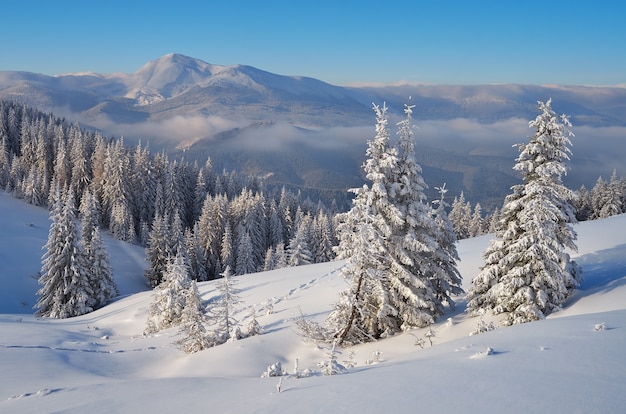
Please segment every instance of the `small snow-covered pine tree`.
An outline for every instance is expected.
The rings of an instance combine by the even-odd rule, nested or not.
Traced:
[[[153,299],[149,309],[146,333],[154,333],[180,324],[182,317],[183,310],[186,305],[186,295],[191,283],[189,276],[189,271],[183,255],[181,251],[168,263],[167,268],[163,275],[163,280],[154,290]]]
[[[209,305],[208,313],[215,326],[216,340],[220,343],[227,341],[230,337],[233,330],[237,325],[238,321],[234,317],[238,305],[241,301],[235,278],[232,274],[230,267],[227,266],[222,275],[222,278],[217,281],[217,287],[221,296],[211,303]]]
[[[273,249],[271,246],[267,248],[264,259],[263,271],[266,272],[274,269],[275,265]]]
[[[263,332],[262,328],[260,324],[254,315],[250,321],[247,326],[247,334],[248,336],[252,336],[261,335]]]
[[[184,335],[175,344],[186,353],[193,353],[201,351],[215,345],[215,339],[208,333],[206,328],[207,320],[198,291],[195,280],[191,280],[189,288],[185,291],[185,304],[181,316],[179,334]]]
[[[471,208],[469,202],[466,202],[465,197],[463,192],[461,192],[460,196],[454,199],[449,216],[451,222],[457,235],[458,239],[464,239],[469,237],[469,224],[471,220]]]
[[[287,253],[285,250],[285,244],[281,241],[276,245],[274,249],[273,260],[273,265],[274,263],[273,269],[278,269],[286,267],[288,262]]]
[[[231,269],[235,269],[235,252],[233,244],[233,238],[231,226],[229,221],[226,221],[222,238],[221,243],[221,250],[220,254],[221,264],[225,269],[228,265]]]

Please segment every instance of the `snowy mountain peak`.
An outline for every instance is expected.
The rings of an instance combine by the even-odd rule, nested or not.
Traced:
[[[162,86],[173,82],[180,83],[192,83],[212,75],[217,71],[221,71],[224,67],[210,64],[201,60],[179,54],[171,53],[154,60],[147,63],[137,71],[131,75],[137,81],[143,81],[147,84],[156,87]]]
[[[127,98],[135,99],[140,106],[153,103],[176,96],[187,91],[193,86],[201,83],[217,73],[223,71],[225,67],[211,64],[181,54],[171,53],[149,62],[129,77]]]

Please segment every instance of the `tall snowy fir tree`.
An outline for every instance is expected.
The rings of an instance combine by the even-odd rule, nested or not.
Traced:
[[[330,330],[331,340],[336,338],[339,344],[353,344],[375,340],[380,335],[379,318],[388,310],[384,267],[381,263],[387,253],[383,245],[383,237],[373,225],[374,217],[371,213],[371,207],[368,203],[368,186],[355,190],[357,195],[349,212],[338,215],[337,229],[339,240],[337,248],[337,258],[346,260],[345,266],[341,268],[342,275],[349,284],[349,288],[339,294],[339,298],[327,320],[328,329]]]
[[[307,215],[295,224],[295,231],[293,237],[291,238],[287,247],[288,265],[292,267],[314,263],[308,240],[310,240],[309,232],[310,222],[310,216]]]
[[[85,190],[81,199],[80,209],[81,225],[81,244],[85,258],[88,265],[87,271],[90,284],[93,292],[92,299],[89,304],[94,310],[103,306],[118,294],[117,286],[114,280],[109,257],[106,247],[102,239],[99,224],[99,205],[95,197],[88,188]]]
[[[434,264],[441,269],[440,277],[433,281],[435,286],[436,296],[439,301],[443,303],[447,303],[452,309],[456,306],[452,296],[463,294],[462,283],[462,278],[457,266],[457,261],[460,260],[456,246],[458,240],[452,224],[446,212],[448,205],[445,201],[445,195],[447,191],[445,184],[440,187],[434,187],[440,193],[440,199],[432,202],[438,206],[434,211],[434,217],[437,228],[436,236],[438,248],[434,256]]]
[[[131,173],[130,166],[130,160],[122,140],[118,140],[115,144],[110,146],[107,152],[104,167],[104,173],[102,181],[102,189],[103,195],[102,210],[104,214],[105,221],[108,225],[110,231],[116,239],[128,242],[134,242],[136,238],[134,216],[133,218],[131,206],[132,195],[130,191],[129,178]]]
[[[238,226],[239,242],[237,246],[236,269],[236,274],[239,275],[254,273],[256,269],[254,262],[253,246],[250,235],[241,224]]]
[[[334,259],[332,229],[331,223],[327,215],[320,210],[313,221],[312,228],[312,237],[311,252],[313,257],[313,261],[316,263],[328,262]]]
[[[171,233],[169,223],[169,217],[157,215],[154,219],[152,225],[152,229],[150,233],[148,245],[146,249],[146,259],[149,263],[149,267],[145,270],[145,275],[151,287],[155,287],[161,283],[163,275],[166,270],[168,261],[175,253],[172,246],[171,239]]]
[[[42,269],[39,281],[41,287],[37,292],[39,299],[35,306],[38,316],[57,318],[66,318],[81,315],[92,311],[91,303],[93,295],[87,272],[87,265],[84,254],[81,250],[78,232],[75,224],[74,199],[73,191],[69,190],[63,197],[57,187],[56,194],[56,201],[50,215],[52,221],[42,261]]]
[[[109,256],[101,236],[100,229],[95,226],[87,244],[83,238],[83,249],[86,261],[88,265],[86,270],[92,293],[91,299],[88,303],[93,309],[97,309],[105,305],[112,299],[118,295],[118,289],[113,277]]]
[[[551,107],[551,100],[539,103],[540,114],[528,125],[536,131],[528,143],[517,145],[520,153],[514,168],[523,174],[523,183],[513,187],[513,193],[506,198],[502,208],[499,229],[484,254],[485,264],[475,279],[468,294],[468,311],[475,315],[491,310],[494,314],[507,313],[502,324],[509,325],[538,320],[559,309],[573,288],[578,285],[581,275],[580,267],[571,260],[565,249],[576,250],[576,234],[572,226],[575,221],[574,210],[569,202],[573,197],[570,191],[562,184],[562,177],[568,172],[565,163],[571,153],[571,124],[565,115],[557,116]]]
[[[192,230],[188,228],[185,233],[185,240],[190,267],[190,276],[193,280],[200,281],[204,281],[208,280],[206,269],[206,260],[204,256],[199,236],[200,231],[198,223],[196,222]]]
[[[224,268],[229,267],[234,270],[235,264],[234,258],[235,258],[231,226],[229,221],[227,221],[224,229],[224,233],[222,239],[220,257],[221,264]]]
[[[405,107],[406,118],[399,123],[397,147],[391,146],[387,123],[387,108],[374,106],[377,118],[375,139],[368,143],[367,159],[364,165],[367,179],[371,181],[371,187],[365,186],[358,190],[351,211],[339,216],[337,227],[339,239],[338,258],[348,260],[342,272],[352,286],[341,294],[335,310],[329,317],[328,323],[339,343],[354,343],[378,338],[404,330],[430,325],[444,310],[444,302],[453,305],[452,295],[461,292],[459,275],[450,256],[439,244],[438,234],[440,230],[432,208],[426,204],[425,184],[421,176],[421,167],[415,162],[411,105]]]
[[[427,204],[424,192],[427,186],[421,175],[422,170],[415,160],[412,115],[413,106],[405,105],[405,119],[398,124],[398,151],[399,161],[392,180],[389,184],[389,199],[398,210],[400,217],[388,216],[387,221],[391,228],[391,232],[386,238],[391,259],[389,273],[392,305],[398,312],[399,328],[403,330],[430,325],[444,312],[444,303],[454,303],[450,296],[462,292],[459,274],[453,263],[442,266],[450,258],[441,247],[438,238],[441,230],[434,219],[434,213],[431,206]]]
[[[337,227],[339,243],[337,247],[337,258],[347,260],[341,273],[350,285],[346,291],[342,292],[333,312],[329,316],[327,322],[339,344],[364,342],[381,337],[389,327],[387,321],[393,318],[394,311],[389,304],[387,269],[388,252],[384,241],[388,231],[388,226],[379,214],[380,209],[394,209],[388,203],[386,186],[398,161],[396,149],[390,146],[390,139],[388,128],[387,107],[374,105],[376,115],[375,138],[369,141],[366,153],[368,158],[363,167],[366,173],[366,178],[371,181],[371,188],[366,185],[359,189],[354,190],[356,194],[352,208],[346,213],[339,215]]]

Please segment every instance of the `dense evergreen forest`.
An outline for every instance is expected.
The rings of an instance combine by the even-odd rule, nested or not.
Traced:
[[[133,147],[127,147],[122,139],[111,138],[26,106],[8,101],[0,101],[0,187],[32,204],[52,208],[57,188],[63,194],[71,189],[76,210],[83,211],[83,204],[88,194],[94,195],[99,225],[119,240],[145,245],[151,266],[145,276],[153,287],[160,282],[167,257],[174,256],[178,245],[185,246],[185,254],[192,269],[192,278],[201,281],[219,277],[227,265],[236,274],[330,260],[335,257],[332,246],[336,245],[335,226],[336,205],[326,206],[303,195],[282,189],[268,189],[259,179],[242,176],[233,171],[213,171],[210,158],[202,165],[182,159],[171,159],[163,152],[152,154],[149,147],[140,143]],[[626,212],[626,179],[613,173],[608,180],[600,177],[592,189],[580,188],[571,202],[576,208],[578,221],[605,217]],[[499,210],[485,217],[479,202],[472,206],[461,194],[451,196],[450,220],[459,239],[495,231],[499,218]]]
[[[100,133],[86,130],[76,124],[16,103],[0,100],[0,187],[31,204],[52,208],[57,200],[71,194],[71,206],[84,216],[87,203],[92,204],[100,227],[117,239],[145,246],[150,267],[146,273],[147,281],[154,287],[160,282],[167,261],[180,250],[190,267],[192,279],[200,281],[218,278],[228,266],[236,275],[280,267],[327,261],[335,257],[332,248],[335,243],[332,217],[337,211],[283,189],[268,191],[259,180],[240,176],[235,172],[213,172],[210,159],[203,165],[187,162],[183,159],[170,160],[163,152],[152,154],[149,147],[140,143],[133,147],[125,146],[123,139],[107,138]]]

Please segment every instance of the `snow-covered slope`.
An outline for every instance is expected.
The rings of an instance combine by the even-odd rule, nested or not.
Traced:
[[[33,206],[16,199],[0,189],[0,313],[23,314],[33,314],[33,307],[36,302],[36,292],[39,288],[37,280],[41,265],[42,249],[47,240],[50,225],[49,212],[45,209]],[[121,242],[104,235],[103,237],[110,256],[117,283],[122,296],[149,289],[142,272],[146,265],[144,248]]]
[[[585,280],[563,309],[546,320],[470,336],[478,321],[463,314],[464,302],[432,328],[434,345],[416,346],[416,338],[425,338],[425,328],[373,343],[340,350],[339,361],[351,360],[356,364],[346,375],[328,377],[313,373],[309,378],[282,377],[280,394],[277,388],[279,378],[260,378],[269,365],[279,361],[291,374],[297,358],[299,370],[318,370],[317,363],[327,359],[328,345],[305,342],[294,325],[300,315],[322,321],[345,284],[339,274],[342,261],[242,276],[237,279],[243,301],[236,317],[245,325],[253,311],[266,333],[187,356],[175,347],[176,329],[153,336],[143,336],[151,294],[143,284],[141,253],[134,247],[108,240],[116,279],[124,294],[108,306],[90,314],[64,320],[36,319],[13,297],[25,297],[35,286],[31,276],[40,266],[41,247],[47,236],[47,211],[30,206],[3,193],[0,197],[1,312],[0,317],[0,413],[58,412],[121,413],[148,412],[175,412],[272,413],[290,411],[307,413],[330,412],[377,413],[387,411],[399,413],[431,412],[620,413],[626,405],[626,360],[623,349],[626,339],[626,248],[626,215],[576,225],[579,236],[577,259],[584,267]],[[487,245],[489,235],[459,243],[460,267],[466,287],[481,265],[480,254]],[[205,301],[215,297],[217,291],[214,282],[199,283],[200,292]]]

